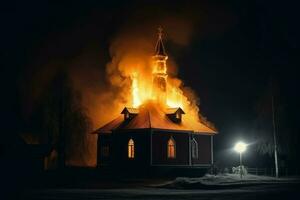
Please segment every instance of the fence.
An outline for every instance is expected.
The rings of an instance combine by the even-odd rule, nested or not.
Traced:
[[[251,174],[260,175],[271,176],[275,176],[275,168],[247,168],[247,172]],[[279,176],[300,176],[300,169],[296,168],[279,168]]]

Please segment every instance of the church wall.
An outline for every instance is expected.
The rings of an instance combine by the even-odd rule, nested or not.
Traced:
[[[130,131],[114,132],[113,135],[113,144],[112,148],[113,160],[113,165],[118,168],[140,168],[141,166],[145,166],[150,165],[150,130],[146,129],[144,130],[134,130]],[[128,143],[130,139],[133,139],[134,143],[134,158],[128,158]]]
[[[198,159],[192,159],[192,164],[196,165],[197,164],[211,164],[211,136],[205,135],[203,135],[193,134],[193,136],[197,142],[198,144]]]
[[[190,153],[189,144],[189,133],[174,132],[153,130],[151,135],[151,129],[143,129],[145,130],[120,131],[114,132],[111,134],[99,135],[98,140],[98,166],[113,166],[118,169],[135,168],[141,170],[151,165],[151,160],[153,165],[172,166],[189,166]],[[198,144],[198,159],[191,158],[191,164],[196,165],[211,164],[211,136],[205,135],[192,134],[190,138],[195,138]],[[167,146],[168,140],[172,137],[176,143],[176,157],[172,159],[167,157]],[[131,137],[134,141],[135,153],[134,159],[128,158],[128,142]],[[109,157],[105,157],[101,151],[105,146],[109,146]],[[151,157],[151,137],[152,138],[152,159]]]
[[[172,132],[158,131],[154,131],[152,135],[152,153],[153,151],[152,160],[152,164],[155,165],[189,165],[189,137],[188,133]],[[167,155],[167,144],[170,137],[173,137],[176,143],[176,157],[174,158],[168,158]]]
[[[111,136],[110,134],[100,134],[98,135],[97,150],[97,166],[103,166],[108,165],[110,164],[111,156]],[[104,150],[107,151],[106,154],[103,152]]]

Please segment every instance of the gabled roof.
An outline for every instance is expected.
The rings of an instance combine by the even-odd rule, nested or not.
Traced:
[[[122,110],[121,114],[125,114],[127,112],[131,114],[138,114],[139,113],[139,109],[135,108],[132,108],[126,107]]]
[[[172,122],[166,114],[166,110],[159,105],[153,102],[147,102],[139,107],[139,111],[137,115],[129,121],[125,120],[122,115],[113,120],[97,130],[93,133],[99,134],[104,133],[110,133],[114,130],[121,130],[144,129],[157,129],[172,130],[186,132],[190,132],[214,135],[216,131],[203,124],[199,121],[194,121],[187,118],[183,118],[180,124]]]
[[[185,112],[179,107],[175,108],[167,108],[165,113],[168,114],[175,114],[176,112],[180,112],[181,114],[185,114]]]

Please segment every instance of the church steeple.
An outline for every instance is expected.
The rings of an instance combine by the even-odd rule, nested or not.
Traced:
[[[162,29],[160,26],[158,29],[158,39],[156,43],[154,57],[153,55],[154,64],[152,72],[153,76],[153,85],[152,94],[153,98],[166,105],[167,93],[167,67],[166,62],[168,58],[168,57],[165,51],[162,38]]]
[[[158,38],[155,49],[155,55],[160,56],[167,56],[165,50],[162,39],[162,32],[163,30],[160,26],[158,29]]]

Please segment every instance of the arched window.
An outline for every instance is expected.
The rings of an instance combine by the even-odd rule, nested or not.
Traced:
[[[167,146],[167,154],[168,158],[175,158],[176,156],[176,144],[174,139],[173,138],[172,136],[168,141]]]
[[[197,141],[193,138],[191,141],[191,145],[192,157],[193,159],[197,159],[198,157],[198,145]]]
[[[128,143],[128,158],[133,159],[135,155],[134,152],[135,148],[134,150],[134,143],[133,139],[130,139]]]

